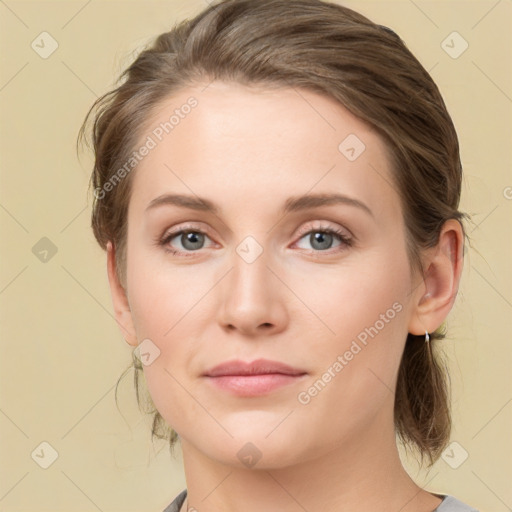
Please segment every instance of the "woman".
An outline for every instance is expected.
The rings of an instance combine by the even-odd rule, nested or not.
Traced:
[[[92,224],[97,241],[107,252],[108,274],[116,318],[127,342],[134,347],[134,366],[143,376],[155,408],[153,434],[181,442],[187,487],[164,511],[362,511],[441,512],[474,510],[453,496],[431,493],[415,484],[400,463],[396,439],[433,465],[449,442],[451,423],[446,376],[435,346],[442,337],[441,327],[454,303],[462,270],[464,237],[463,214],[458,210],[462,173],[457,135],[436,84],[395,33],[340,5],[316,0],[224,0],[162,35],[123,73],[124,83],[96,102],[93,135],[95,163],[91,181],[95,191]]]

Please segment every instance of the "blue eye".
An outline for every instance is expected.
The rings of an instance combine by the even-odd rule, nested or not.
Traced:
[[[300,240],[307,239],[309,243],[315,252],[324,251],[333,248],[332,244],[337,238],[339,243],[334,247],[347,246],[351,246],[351,240],[343,232],[329,228],[322,228],[320,229],[312,229],[302,236]]]
[[[159,245],[163,246],[166,251],[176,256],[193,257],[195,252],[199,251],[205,247],[205,242],[210,239],[206,233],[198,229],[185,228],[165,235],[161,240],[157,240]],[[343,231],[331,228],[325,228],[319,227],[303,233],[297,244],[302,240],[307,239],[312,249],[305,247],[298,247],[313,253],[320,253],[334,248],[335,250],[330,252],[340,252],[352,245],[352,239]],[[177,247],[172,243],[175,239],[179,243],[181,247]],[[338,240],[336,246],[332,244]],[[211,246],[215,245],[212,242]]]
[[[203,248],[207,234],[199,230],[182,230],[170,234],[161,241],[161,244],[165,246],[167,250],[173,254],[183,254],[188,257],[187,252],[192,252],[197,251]],[[173,239],[178,239],[183,249],[175,249],[169,247]]]

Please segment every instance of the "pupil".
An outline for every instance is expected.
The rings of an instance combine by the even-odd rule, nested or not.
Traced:
[[[198,233],[192,232],[190,232],[183,235],[184,239],[182,241],[183,246],[188,249],[193,250],[200,248],[202,240],[201,239],[202,235]],[[196,246],[199,245],[199,247]]]
[[[316,233],[312,235],[313,239],[311,243],[314,248],[316,246],[314,245],[318,242],[320,246],[315,248],[322,250],[328,249],[332,241],[332,235],[328,233],[326,233],[316,232]]]

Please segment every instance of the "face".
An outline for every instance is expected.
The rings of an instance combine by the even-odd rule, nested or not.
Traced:
[[[370,428],[392,428],[395,381],[410,321],[414,313],[411,295],[414,285],[406,249],[404,220],[385,145],[376,132],[332,99],[304,90],[251,88],[215,81],[207,87],[190,88],[170,97],[153,113],[141,141],[151,147],[134,172],[128,216],[127,259],[127,296],[137,340],[149,348],[143,371],[155,406],[184,442],[214,460],[240,466],[245,452],[260,455],[259,467],[279,467],[316,457],[333,449],[354,446]],[[293,368],[292,376],[266,364],[258,369],[267,375],[249,376],[236,368],[213,377],[212,368],[224,362],[252,362],[263,359],[281,363]],[[192,96],[198,102],[191,108],[182,108]],[[172,129],[165,124],[177,110]]]

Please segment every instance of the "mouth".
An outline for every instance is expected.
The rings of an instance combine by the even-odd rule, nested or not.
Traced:
[[[292,367],[280,362],[260,359],[255,361],[247,363],[239,360],[228,361],[212,368],[203,374],[211,384],[217,388],[238,396],[243,396],[247,397],[264,395],[283,387],[297,382],[303,379],[308,373],[304,370]]]

